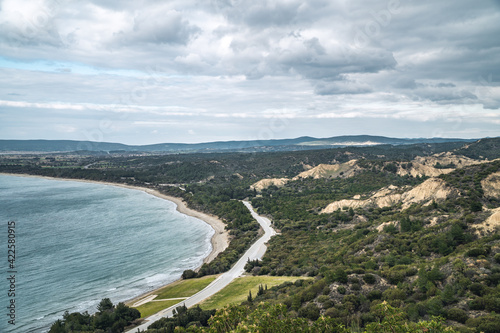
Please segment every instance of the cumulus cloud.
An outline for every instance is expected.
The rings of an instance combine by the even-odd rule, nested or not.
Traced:
[[[184,19],[181,13],[175,10],[163,10],[159,7],[158,11],[153,12],[149,11],[142,11],[136,14],[133,18],[133,22],[127,31],[121,31],[115,35],[119,43],[127,45],[135,45],[139,43],[166,44],[178,44],[187,45],[193,36],[201,30],[197,26],[189,24],[189,21]]]
[[[320,83],[315,87],[315,92],[320,95],[350,94],[363,94],[372,92],[374,90],[366,84],[355,82],[348,80],[342,80],[344,81],[339,81]]]
[[[447,2],[392,0],[385,2],[333,0],[276,0],[262,1],[240,0],[187,0],[126,2],[115,0],[77,2],[53,0],[2,0],[0,7],[0,69],[7,78],[0,78],[0,98],[8,109],[49,109],[41,106],[61,106],[74,111],[81,107],[93,114],[95,110],[110,112],[111,106],[127,105],[150,115],[156,110],[177,110],[173,113],[164,112],[164,117],[197,116],[200,110],[223,119],[265,119],[267,110],[288,110],[282,118],[305,119],[341,119],[370,117],[419,120],[454,117],[449,108],[469,108],[474,115],[500,112],[500,64],[498,38],[500,34],[498,3],[492,0],[478,3],[462,0]],[[436,116],[419,119],[419,108],[433,111]],[[59,122],[68,128],[78,128],[73,124]],[[43,65],[27,66],[31,62]],[[203,133],[197,128],[191,128],[197,133]],[[161,121],[155,118],[142,121]]]

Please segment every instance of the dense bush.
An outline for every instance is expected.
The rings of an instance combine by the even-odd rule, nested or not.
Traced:
[[[120,303],[115,307],[109,298],[105,298],[98,304],[98,312],[93,315],[86,313],[81,314],[77,312],[73,313],[65,313],[62,320],[57,320],[50,328],[49,333],[61,333],[84,332],[97,331],[111,333],[118,333],[123,332],[125,327],[135,320],[140,318],[140,312],[136,309],[130,308],[122,303]]]
[[[446,315],[447,319],[451,320],[464,324],[468,320],[469,316],[468,316],[466,311],[462,309],[458,308],[452,308],[447,310]]]

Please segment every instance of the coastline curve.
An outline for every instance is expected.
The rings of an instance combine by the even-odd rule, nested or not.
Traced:
[[[264,234],[254,242],[251,246],[233,266],[230,270],[222,274],[215,280],[202,290],[194,295],[170,307],[150,316],[144,319],[146,322],[125,332],[128,333],[132,333],[142,331],[146,329],[154,322],[164,317],[173,317],[173,310],[182,303],[184,305],[189,308],[197,304],[218,292],[231,283],[235,279],[239,277],[245,272],[244,267],[248,260],[262,259],[263,256],[267,248],[266,244],[273,236],[277,234],[275,230],[271,227],[271,222],[268,218],[258,215],[248,201],[243,201],[243,203],[250,211],[252,215],[260,225],[264,232]]]

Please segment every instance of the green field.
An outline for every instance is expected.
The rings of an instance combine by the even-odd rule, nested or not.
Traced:
[[[152,301],[136,307],[141,312],[141,318],[147,317],[159,311],[167,308],[178,303],[182,303],[182,300],[169,300],[173,298],[189,297],[204,289],[207,286],[218,276],[206,276],[201,278],[177,281],[162,288],[157,291],[157,296],[154,300],[166,300],[164,301]]]
[[[254,297],[257,295],[258,289],[261,284],[270,288],[288,281],[293,282],[299,279],[308,279],[301,277],[289,277],[281,276],[277,277],[269,276],[248,276],[235,279],[233,282],[216,294],[201,303],[200,305],[202,309],[218,309],[231,304],[238,304],[246,300],[250,289]]]
[[[145,318],[158,312],[164,309],[166,309],[178,303],[182,303],[182,300],[167,300],[163,301],[157,302],[153,301],[149,302],[142,305],[138,307],[137,308],[141,314],[141,318]]]
[[[210,276],[205,276],[200,278],[185,280],[180,280],[166,286],[158,291],[158,295],[156,299],[166,299],[182,297],[188,297],[193,295],[202,290],[212,282],[217,276],[212,275]]]

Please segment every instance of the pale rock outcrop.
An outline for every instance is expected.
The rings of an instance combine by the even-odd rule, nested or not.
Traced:
[[[442,174],[446,174],[451,172],[457,168],[462,168],[471,165],[483,163],[483,161],[476,160],[460,155],[455,155],[450,152],[435,154],[431,156],[421,157],[423,156],[416,157],[411,163],[411,167],[407,168],[403,168],[404,162],[398,169],[397,174],[401,176],[410,175],[414,177],[421,176],[436,177]],[[454,168],[434,168],[438,163],[442,166],[454,165]]]
[[[262,191],[264,189],[274,185],[274,186],[281,187],[285,185],[291,179],[283,178],[273,178],[271,179],[263,179],[250,186],[250,189],[258,191]]]
[[[490,175],[485,179],[481,182],[481,183],[484,193],[485,196],[491,198],[500,198],[500,172],[498,172]]]
[[[442,180],[438,178],[430,178],[412,189],[405,187],[400,188],[392,185],[381,189],[373,194],[367,199],[362,200],[350,199],[337,201],[330,204],[320,212],[323,213],[331,213],[339,209],[343,209],[344,207],[351,208],[367,207],[372,206],[381,208],[393,206],[402,203],[402,209],[406,209],[415,203],[420,203],[425,205],[429,205],[434,201],[442,201],[450,197],[459,195],[458,190],[450,187]]]
[[[345,163],[332,165],[326,164],[321,164],[309,170],[303,172],[292,179],[294,180],[311,177],[315,179],[326,178],[336,178],[340,177],[347,178],[352,176],[361,169],[356,164],[358,160],[352,160]]]
[[[320,213],[331,213],[339,209],[348,208],[354,208],[373,206],[382,207],[386,207],[395,204],[401,198],[401,194],[395,193],[394,192],[399,189],[398,187],[392,185],[385,187],[374,193],[367,199],[361,200],[359,194],[352,199],[346,199],[334,202],[330,204],[324,209]]]
[[[319,213],[332,213],[340,209],[347,208],[352,208],[365,207],[369,205],[371,203],[369,199],[367,200],[350,200],[346,199],[344,200],[336,201],[330,204],[324,209]]]
[[[454,195],[458,196],[459,192],[455,189],[448,186],[444,180],[437,178],[431,178],[409,191],[404,193],[402,197],[403,205],[403,209],[408,208],[411,204],[416,203],[420,203],[425,202],[425,204],[430,204],[434,201],[441,201],[445,200],[451,196]]]
[[[483,223],[472,226],[476,229],[476,232],[480,234],[485,232],[489,233],[494,232],[500,228],[500,208],[492,209],[492,213]]]
[[[376,230],[379,232],[382,232],[385,227],[390,225],[394,225],[396,227],[400,226],[398,225],[400,224],[396,221],[388,221],[390,222],[385,222],[381,224],[377,227],[376,226]]]
[[[250,189],[260,191],[273,185],[279,187],[284,186],[288,181],[303,179],[311,177],[315,179],[326,178],[346,178],[354,176],[361,168],[356,165],[357,160],[352,160],[345,163],[332,165],[326,164],[320,164],[316,167],[312,167],[304,164],[303,166],[306,171],[302,172],[291,179],[287,178],[279,178],[263,179],[250,186]]]

